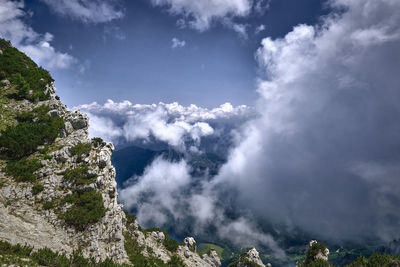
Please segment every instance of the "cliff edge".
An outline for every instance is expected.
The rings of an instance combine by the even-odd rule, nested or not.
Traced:
[[[89,139],[88,134],[89,121],[87,116],[76,110],[71,112],[57,97],[53,80],[48,72],[39,67],[25,55],[12,47],[10,43],[0,38],[0,243],[3,250],[0,256],[0,263],[8,265],[17,264],[22,260],[8,257],[7,251],[14,251],[19,247],[27,248],[28,252],[24,257],[29,266],[45,265],[38,255],[46,250],[55,257],[64,257],[70,264],[79,257],[91,260],[92,264],[108,262],[114,264],[105,266],[131,265],[136,266],[221,266],[220,260],[214,251],[200,256],[196,252],[196,243],[193,238],[186,238],[184,244],[180,244],[158,229],[142,230],[134,217],[125,213],[117,200],[118,193],[115,178],[115,170],[111,163],[111,155],[114,149],[113,144],[104,142],[99,138]]]

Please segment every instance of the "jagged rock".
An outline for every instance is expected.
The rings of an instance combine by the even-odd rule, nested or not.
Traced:
[[[254,248],[253,248],[249,250],[246,254],[248,260],[257,264],[261,266],[261,267],[265,267],[265,266],[261,260],[259,256],[259,255],[258,251]]]
[[[159,242],[163,242],[165,240],[165,236],[163,232],[156,231],[152,231],[154,232],[151,232],[152,237],[158,241]]]
[[[77,130],[85,128],[89,127],[88,126],[88,119],[87,115],[79,112],[80,111],[74,110],[76,111],[71,112],[70,116],[67,119],[71,124],[74,129]]]
[[[64,163],[69,159],[71,155],[70,156],[70,152],[68,148],[69,147],[65,147],[60,150],[56,151],[55,151],[53,155],[57,162]]]
[[[2,80],[1,82],[4,87],[9,87],[10,85],[10,81],[5,79],[6,80]]]
[[[250,250],[243,254],[235,261],[232,264],[233,267],[248,267],[256,265],[257,266],[261,267],[265,267],[265,266],[261,260],[258,252],[255,248],[251,248]]]
[[[194,238],[192,237],[186,237],[184,240],[184,244],[187,246],[190,251],[195,252],[196,252],[196,242]]]
[[[205,254],[203,255],[203,259],[209,264],[212,266],[218,267],[221,266],[221,262],[216,251],[215,250],[211,250],[209,254]]]

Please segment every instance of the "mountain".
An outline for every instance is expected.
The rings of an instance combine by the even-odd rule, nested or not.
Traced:
[[[195,252],[196,244],[193,238],[185,238],[183,245],[170,238],[167,233],[159,229],[141,229],[134,216],[126,214],[117,200],[117,185],[115,179],[115,170],[111,163],[111,156],[114,149],[113,144],[104,142],[99,138],[88,139],[88,117],[78,111],[69,111],[55,93],[55,86],[49,73],[35,64],[31,59],[13,47],[7,41],[0,39],[0,160],[0,265],[5,266],[130,266],[220,266],[220,261],[215,252],[200,255]]]

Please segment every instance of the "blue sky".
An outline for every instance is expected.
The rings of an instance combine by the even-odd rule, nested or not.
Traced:
[[[243,104],[251,105],[257,96],[256,91],[257,64],[254,58],[254,54],[263,38],[269,36],[273,38],[282,37],[299,23],[313,24],[327,11],[323,6],[323,1],[272,0],[262,12],[253,11],[246,15],[218,17],[204,29],[198,29],[190,26],[183,28],[177,25],[177,21],[185,17],[181,14],[168,12],[169,5],[155,6],[150,0],[124,1],[91,1],[96,4],[109,3],[114,12],[120,12],[114,17],[93,11],[95,17],[86,18],[74,16],[70,9],[58,10],[47,1],[29,0],[22,9],[27,13],[21,19],[38,34],[51,33],[53,37],[51,44],[57,52],[69,54],[76,60],[67,67],[62,68],[47,66],[55,79],[59,94],[68,107],[95,101],[102,103],[109,99],[116,101],[129,100],[134,103],[178,102],[184,105],[194,104],[205,107],[214,107],[226,102],[236,105]],[[234,30],[231,24],[246,25],[246,36]],[[172,38],[186,43],[181,47],[172,48]],[[264,24],[266,29],[256,34],[255,28]],[[66,1],[52,1],[61,9]],[[269,3],[263,2],[264,7]]]

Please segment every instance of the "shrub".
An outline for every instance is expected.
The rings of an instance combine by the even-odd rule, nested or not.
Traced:
[[[90,266],[94,266],[94,260],[91,260],[83,257],[81,251],[74,251],[72,256],[71,259],[71,265],[69,266],[77,266],[81,267]]]
[[[168,233],[158,228],[149,228],[142,231],[146,234],[150,232],[155,232],[153,231],[159,232],[163,232],[165,237],[163,244],[167,250],[168,250],[171,252],[176,252],[180,244],[178,241],[169,237]]]
[[[127,266],[117,264],[108,258],[104,261],[96,262],[94,258],[83,258],[81,251],[74,251],[69,259],[64,253],[55,252],[47,248],[41,249],[35,252],[32,252],[33,248],[28,246],[21,246],[20,244],[14,245],[4,241],[0,241],[0,264],[14,266],[37,266],[60,267],[68,266],[81,267],[110,267]],[[9,263],[8,259],[13,260]],[[8,258],[3,256],[12,256]],[[32,261],[27,261],[26,259],[30,259]]]
[[[132,264],[136,267],[165,267],[169,266],[165,264],[162,260],[155,258],[152,256],[146,257],[142,254],[144,247],[140,246],[137,241],[137,240],[132,237],[127,231],[124,235],[125,239],[124,246],[127,253],[128,257]]]
[[[4,170],[7,174],[13,176],[16,181],[19,182],[31,182],[37,180],[37,175],[33,173],[42,167],[38,159],[30,159],[22,158],[24,159],[17,160],[13,160],[8,162]]]
[[[16,119],[20,122],[31,122],[33,121],[35,117],[35,113],[27,111],[23,111],[25,112],[22,112],[18,114],[17,113]]]
[[[60,217],[65,220],[66,224],[73,226],[78,230],[83,230],[89,225],[98,222],[105,214],[106,209],[104,208],[103,199],[101,193],[95,190],[89,190],[91,191],[77,192],[67,196],[63,201],[69,203],[74,204]]]
[[[235,260],[228,265],[228,267],[238,267],[242,266],[251,267],[261,267],[260,265],[247,259],[247,253],[242,253],[244,254],[239,255]],[[210,255],[211,250],[206,254]]]
[[[34,152],[37,147],[43,143],[43,132],[45,132],[46,125],[35,123],[23,122],[14,127],[9,127],[4,131],[0,137],[0,146],[3,146],[6,150],[6,152],[10,158],[20,158],[28,155]]]
[[[163,243],[166,249],[172,252],[176,252],[180,244],[179,243],[179,242],[169,237],[168,235],[169,234],[165,235],[165,239],[164,239]]]
[[[34,184],[32,188],[32,192],[35,196],[36,195],[38,194],[44,190],[44,186],[40,184]]]
[[[46,143],[51,143],[55,140],[59,133],[60,129],[64,128],[64,121],[59,117],[53,117],[46,115],[40,117],[39,122],[24,121],[15,126],[9,127],[4,131],[0,137],[0,145],[4,148],[7,155],[11,158],[20,158],[26,156],[35,152],[38,146]],[[25,114],[20,117],[24,119],[32,119]]]
[[[83,156],[89,154],[91,149],[91,144],[89,143],[81,143],[81,142],[71,148],[71,151],[73,155],[77,155],[78,162],[80,162],[81,161]]]
[[[355,261],[345,266],[348,267],[358,267],[362,266],[363,267],[376,267],[374,266],[385,267],[398,266],[400,265],[400,261],[399,256],[393,256],[385,254],[375,253],[373,253],[368,259],[362,255],[359,255]]]
[[[136,218],[136,216],[129,214],[127,211],[123,210],[125,214],[127,221],[127,225],[131,225],[130,224],[135,222]]]
[[[317,254],[324,251],[327,248],[325,244],[321,242],[317,242],[312,245],[307,252],[305,261],[304,262],[299,264],[298,266],[301,267],[329,267],[334,266],[330,262],[320,259],[316,259]]]
[[[55,205],[54,201],[48,201],[43,204],[43,209],[47,210],[52,209],[56,206]]]
[[[46,266],[62,267],[66,267],[70,266],[70,262],[68,258],[63,254],[60,254],[51,250],[47,248],[44,248],[32,253],[32,258],[37,261],[39,265]]]
[[[26,245],[23,246],[19,244],[15,245],[11,245],[10,243],[3,241],[0,240],[0,255],[4,255],[6,254],[11,255],[15,255],[21,257],[28,257],[30,254],[32,250],[32,248]]]
[[[174,267],[185,267],[185,265],[181,258],[180,259],[177,255],[173,255],[170,260],[167,264],[167,266]],[[246,266],[248,266],[247,264]]]
[[[53,81],[53,80],[49,73],[42,68],[37,66],[32,60],[23,53],[11,46],[11,44],[3,39],[0,39],[0,48],[3,52],[0,56],[0,69],[2,73],[2,79],[8,79],[15,85],[18,93],[14,96],[17,98],[25,98],[32,101],[41,100],[49,100],[49,95],[44,93],[47,84]],[[32,91],[31,95],[28,91]]]
[[[97,175],[95,174],[91,174],[87,171],[89,170],[88,166],[81,166],[83,167],[78,167],[74,169],[67,169],[64,173],[64,179],[68,181],[72,181],[77,185],[89,184],[93,182],[94,182],[97,177]]]
[[[98,137],[94,137],[96,138],[92,138],[92,142],[95,147],[98,147],[105,144],[105,143],[102,138]]]

